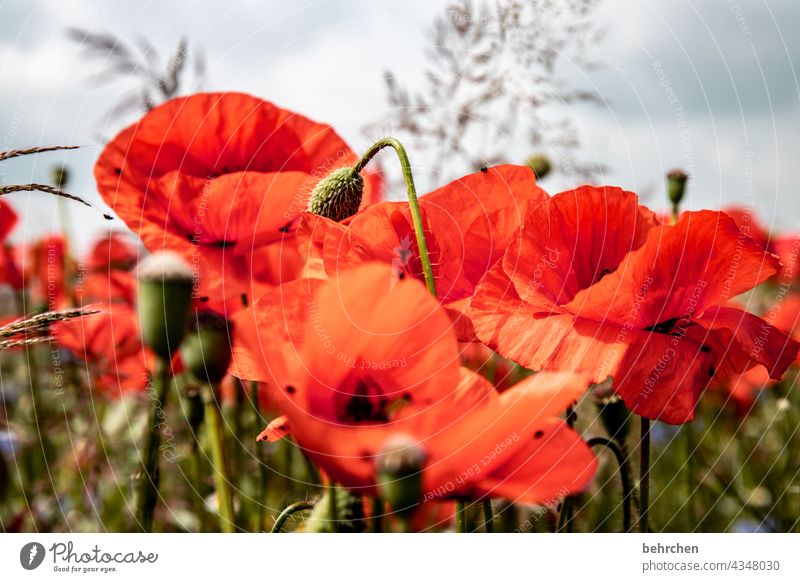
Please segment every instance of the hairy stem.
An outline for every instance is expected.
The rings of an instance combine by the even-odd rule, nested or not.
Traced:
[[[421,213],[414,183],[410,161],[403,145],[395,138],[388,137],[375,142],[363,155],[354,166],[353,170],[359,173],[379,151],[387,147],[393,148],[397,154],[400,162],[403,176],[405,182],[415,235],[426,285],[428,289],[433,295],[437,296],[434,277],[427,247]]]
[[[630,532],[632,528],[632,512],[631,508],[632,492],[630,472],[625,454],[613,440],[602,437],[596,437],[591,439],[587,443],[589,447],[602,446],[612,451],[616,459],[619,466],[623,495],[623,528],[625,532]]]
[[[152,408],[148,427],[149,431],[145,445],[142,470],[139,476],[140,483],[138,501],[137,515],[140,520],[140,526],[144,532],[149,533],[153,528],[153,517],[159,494],[160,469],[158,463],[158,453],[161,442],[161,426],[168,395],[168,389],[170,382],[170,364],[159,357],[156,364],[153,388],[157,397],[152,402]]]
[[[222,417],[212,386],[205,386],[203,396],[205,411],[205,422],[208,432],[210,443],[220,523],[221,530],[226,533],[233,533],[236,529],[232,490],[226,462],[224,437]]]

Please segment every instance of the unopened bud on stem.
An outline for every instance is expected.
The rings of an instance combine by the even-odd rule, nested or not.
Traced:
[[[422,473],[427,458],[427,454],[420,444],[407,435],[397,435],[390,438],[386,443],[376,459],[376,466],[377,484],[381,498],[388,502],[394,511],[401,513],[410,513],[418,504],[422,496]]]
[[[174,352],[178,349],[186,331],[192,302],[192,270],[179,255],[171,251],[162,251],[150,255],[139,264],[138,273],[139,283],[138,310],[143,341],[163,360],[170,360]]]
[[[310,198],[308,210],[313,213],[330,219],[339,222],[357,213],[361,204],[364,187],[364,180],[354,168],[347,167],[335,170],[322,179],[313,190]]]
[[[188,334],[181,346],[181,355],[186,368],[199,380],[212,384],[218,384],[225,376],[232,357],[232,339],[230,334],[232,326],[225,317],[212,312],[198,312],[196,319],[196,329]]]
[[[680,169],[675,169],[667,173],[667,185],[668,195],[674,209],[677,210],[685,194],[685,188],[688,178],[688,174],[684,171]]]
[[[552,168],[549,158],[543,154],[535,154],[528,159],[528,164],[535,173],[537,180],[541,180],[551,172]]]

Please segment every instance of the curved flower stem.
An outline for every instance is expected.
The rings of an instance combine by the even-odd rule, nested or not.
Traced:
[[[226,533],[232,533],[236,530],[232,491],[226,463],[224,437],[221,413],[211,385],[204,386],[203,397],[205,408],[205,420],[210,442],[216,491],[221,529]]]
[[[589,447],[602,446],[612,451],[619,465],[623,494],[623,528],[625,532],[630,532],[632,527],[632,513],[631,508],[632,490],[630,480],[630,474],[625,454],[613,440],[603,437],[594,437],[587,442]]]
[[[640,512],[639,529],[640,533],[648,533],[649,504],[649,483],[650,461],[650,420],[641,416],[640,445]]]
[[[487,498],[482,501],[483,516],[484,514],[485,529],[486,533],[494,533],[494,517],[490,499]]]
[[[566,530],[566,533],[572,533],[572,519],[573,515],[572,500],[572,496],[566,496],[562,502],[558,517],[556,528],[556,533]],[[574,428],[574,425],[577,418],[574,409],[574,405],[571,405],[566,409],[565,418],[567,424],[570,429]]]
[[[281,512],[275,522],[271,530],[271,533],[280,533],[284,524],[291,515],[300,511],[310,510],[314,508],[314,502],[306,501],[301,501],[290,505]]]
[[[375,142],[360,158],[352,169],[358,174],[378,152],[386,147],[391,147],[397,152],[407,190],[408,199],[418,248],[424,276],[427,288],[433,295],[437,296],[434,277],[424,234],[424,228],[409,159],[405,149],[396,138],[387,137]]]
[[[140,483],[137,506],[137,515],[140,520],[140,526],[145,533],[151,532],[153,525],[153,516],[157,502],[160,476],[157,457],[161,441],[161,428],[163,413],[168,393],[168,389],[170,382],[170,372],[169,363],[158,357],[154,378],[154,388],[156,392],[156,397],[153,401],[149,422],[149,430],[143,456],[143,464],[142,471],[139,475]]]

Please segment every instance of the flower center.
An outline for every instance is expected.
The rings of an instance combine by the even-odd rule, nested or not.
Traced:
[[[340,421],[350,423],[373,422],[381,423],[388,422],[387,408],[389,401],[379,383],[369,376],[350,378],[340,387],[341,391],[337,396],[337,415]]]

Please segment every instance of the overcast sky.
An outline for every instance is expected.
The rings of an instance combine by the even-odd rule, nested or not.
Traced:
[[[81,59],[78,46],[66,38],[65,29],[72,26],[111,32],[125,39],[145,36],[161,53],[169,53],[182,35],[203,48],[209,69],[204,89],[246,91],[333,126],[358,150],[367,145],[361,129],[386,107],[382,74],[389,68],[412,87],[420,78],[431,19],[448,5],[444,0],[321,0],[217,1],[0,0],[0,150],[48,143],[84,145],[80,151],[10,161],[0,166],[0,183],[46,181],[52,164],[66,161],[75,175],[71,189],[104,209],[91,178],[91,168],[100,150],[96,139],[97,121],[129,85],[121,84],[93,87],[97,66]],[[607,33],[595,54],[605,65],[596,71],[563,69],[574,84],[595,88],[605,103],[565,111],[582,130],[585,156],[609,167],[601,181],[640,192],[653,207],[662,208],[663,173],[678,165],[692,173],[688,207],[711,208],[732,204],[754,205],[762,221],[776,229],[800,229],[800,177],[797,154],[800,149],[800,87],[795,63],[800,56],[800,3],[796,0],[605,0],[597,11],[598,23]],[[27,218],[14,237],[30,239],[58,228],[56,206],[42,195],[15,194],[11,202]],[[97,230],[109,226],[97,213],[71,204],[69,209],[77,242],[83,247]],[[552,193],[577,184],[557,175],[543,184]],[[121,127],[106,127],[109,136]]]

